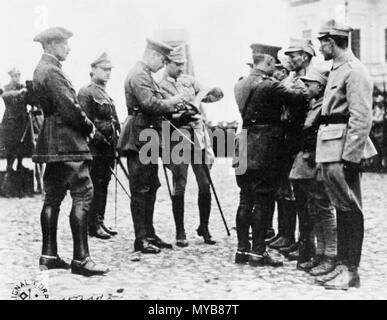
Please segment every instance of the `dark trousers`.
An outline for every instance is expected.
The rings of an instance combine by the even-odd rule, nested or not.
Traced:
[[[90,173],[94,188],[94,194],[90,209],[89,218],[89,227],[95,227],[99,222],[104,220],[107,199],[108,187],[112,175],[110,169],[114,168],[114,157],[94,156],[91,164],[91,168]]]
[[[236,218],[237,233],[238,239],[238,250],[246,252],[250,250],[249,231],[250,225],[252,229],[252,246],[251,251],[257,254],[262,254],[266,251],[265,239],[267,220],[271,213],[274,203],[274,199],[277,183],[275,176],[256,170],[247,170],[245,174],[236,176],[237,183],[240,189],[240,200]]]
[[[73,236],[74,260],[81,260],[89,255],[89,251],[87,237],[87,216],[93,196],[93,186],[89,172],[89,163],[84,161],[78,162],[64,162],[48,163],[43,177],[45,193],[44,205],[41,214],[41,223],[43,239],[42,255],[57,256],[57,225],[60,206],[66,194],[69,189],[72,199],[72,208],[70,214],[70,224]]]
[[[355,269],[359,266],[361,258],[362,246],[364,234],[364,222],[362,209],[361,190],[360,180],[361,178],[361,173],[355,173],[349,174],[344,171],[344,165],[341,163],[329,163],[322,164],[321,177],[325,184],[328,195],[336,209],[337,221],[337,252],[338,260],[349,267],[351,269]]]
[[[141,163],[138,153],[130,152],[127,157],[127,161],[129,176],[129,183],[131,194],[131,210],[136,240],[139,240],[156,234],[155,233],[153,222],[154,208],[156,197],[156,192],[160,186],[160,182],[158,176],[158,164],[145,164]]]

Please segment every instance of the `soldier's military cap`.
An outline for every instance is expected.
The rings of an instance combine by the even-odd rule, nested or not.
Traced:
[[[327,36],[334,36],[349,37],[349,34],[354,30],[351,27],[341,23],[333,19],[331,19],[321,25],[318,37],[320,39]]]
[[[277,59],[278,52],[280,51],[280,47],[271,46],[257,43],[253,43],[253,44],[249,45],[253,52],[253,58],[254,56],[254,55],[263,54],[271,55],[272,56]]]
[[[8,73],[10,76],[15,75],[20,75],[21,73],[19,69],[15,67],[11,69]]]
[[[290,40],[290,44],[289,46],[283,54],[288,55],[295,52],[303,51],[311,55],[312,56],[316,56],[316,55],[313,44],[311,40],[299,39],[291,38]]]
[[[305,76],[299,78],[303,81],[317,82],[325,86],[327,83],[328,78],[329,74],[329,71],[325,71],[314,69],[316,68],[311,68],[307,73]]]
[[[95,61],[91,63],[91,67],[93,68],[97,67],[109,69],[107,68],[113,68],[113,63],[112,65],[110,57],[107,54],[106,52],[103,52],[100,57],[98,57]]]
[[[171,53],[170,52],[169,58],[171,61],[180,64],[182,64],[187,62],[186,55],[186,53],[184,45],[180,45],[182,46],[175,47]]]
[[[150,39],[147,39],[147,48],[155,51],[163,55],[168,58],[169,58],[170,53],[173,51],[173,48],[168,45],[168,44]]]
[[[43,44],[45,43],[49,43],[53,41],[64,41],[72,37],[73,33],[70,31],[62,27],[51,27],[41,32],[32,39],[36,42],[39,42]]]

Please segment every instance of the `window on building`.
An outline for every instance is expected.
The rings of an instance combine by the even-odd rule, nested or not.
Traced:
[[[302,35],[303,39],[311,40],[312,38],[312,31],[313,30],[310,29],[302,31]]]
[[[353,52],[356,57],[360,59],[360,48],[361,50],[360,41],[360,29],[354,29],[354,30],[351,34],[351,47]]]

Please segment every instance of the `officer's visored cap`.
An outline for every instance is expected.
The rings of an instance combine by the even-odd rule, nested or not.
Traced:
[[[93,68],[98,67],[106,69],[114,67],[109,56],[108,56],[106,52],[103,52],[100,57],[98,57],[95,61],[91,63],[91,67]]]
[[[313,68],[309,70],[306,75],[300,78],[302,81],[306,81],[317,82],[324,86],[327,84],[328,77],[329,75],[329,71],[318,70]]]
[[[64,41],[72,37],[73,33],[70,31],[62,27],[51,27],[41,32],[32,39],[36,42],[39,42],[43,44],[45,43],[49,43],[53,41]]]
[[[349,37],[349,34],[354,30],[351,27],[337,21],[333,19],[332,19],[325,22],[321,25],[320,30],[318,36],[319,39],[329,36],[334,36]]]
[[[10,76],[15,75],[19,75],[21,74],[20,70],[16,67],[15,67],[11,69],[8,73]]]
[[[303,51],[311,55],[312,56],[316,56],[316,55],[313,44],[311,40],[299,39],[291,38],[290,40],[290,44],[289,46],[284,53],[285,55],[289,55],[291,53],[296,52]]]
[[[169,59],[169,56],[173,49],[172,47],[165,43],[150,39],[147,39],[147,48],[155,51],[161,54],[167,58]]]
[[[187,62],[186,53],[184,45],[180,45],[182,46],[174,47],[174,48],[172,52],[170,53],[169,58],[172,62],[180,64],[186,63]]]

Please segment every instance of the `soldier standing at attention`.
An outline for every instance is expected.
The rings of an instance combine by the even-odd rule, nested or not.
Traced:
[[[364,65],[356,58],[348,47],[350,33],[353,29],[330,19],[321,29],[319,35],[321,46],[320,50],[326,60],[334,60],[324,95],[322,110],[322,118],[317,140],[316,161],[321,164],[321,176],[327,188],[328,195],[336,209],[337,223],[337,251],[339,263],[332,272],[316,278],[316,282],[324,284],[325,289],[339,289],[346,290],[350,287],[360,287],[360,278],[358,272],[361,257],[364,232],[364,223],[360,183],[361,177],[360,161],[376,154],[369,136],[372,124],[372,96],[373,88],[372,81]]]
[[[199,190],[198,195],[198,202],[200,218],[200,224],[197,230],[198,235],[203,237],[206,244],[213,245],[217,242],[212,240],[208,227],[211,209],[211,199],[210,184],[204,166],[211,166],[214,160],[214,153],[212,149],[210,138],[203,120],[199,119],[179,127],[189,133],[189,138],[195,142],[191,159],[201,159],[200,163],[191,163],[192,168],[197,180]],[[184,95],[188,102],[195,103],[195,98],[199,92],[204,90],[196,80],[190,75],[183,74],[186,58],[184,47],[180,46],[175,48],[170,56],[170,60],[167,64],[163,78],[159,85],[168,97],[180,94]],[[188,170],[188,163],[182,163],[176,164],[172,162],[166,165],[172,172],[173,176],[173,189],[172,202],[173,212],[176,228],[176,244],[181,247],[188,247],[184,226],[184,197],[187,180]],[[216,102],[222,98],[223,94],[221,90],[217,88],[212,88],[202,100],[204,102]]]
[[[90,120],[94,123],[96,130],[94,137],[90,140],[89,145],[93,158],[90,173],[94,188],[94,194],[89,213],[88,222],[89,235],[102,239],[107,239],[118,233],[104,225],[104,220],[107,197],[108,187],[111,177],[111,169],[114,168],[115,152],[117,140],[120,130],[120,125],[114,102],[106,92],[106,85],[109,80],[113,66],[110,59],[105,52],[98,59],[91,64],[91,83],[81,89],[78,94],[79,103]]]
[[[295,256],[289,259],[298,259],[297,252],[298,245],[295,241],[296,220],[298,212],[292,187],[289,179],[289,175],[293,162],[298,150],[298,145],[308,107],[306,104],[295,110],[288,107],[285,102],[284,111],[282,117],[285,128],[285,145],[281,170],[281,182],[280,187],[277,193],[278,214],[281,227],[281,236],[274,242],[270,243],[271,248],[277,249],[286,254],[290,253],[295,251]],[[284,80],[284,86],[291,88],[303,88],[304,84],[300,79],[301,76],[305,76],[308,71],[313,68],[311,62],[315,54],[312,42],[308,40],[291,39],[290,44],[284,53],[288,56],[293,69],[289,77]],[[299,223],[303,223],[302,221],[303,217],[299,215]]]
[[[86,139],[94,135],[95,127],[78,104],[76,94],[71,82],[63,72],[61,62],[65,61],[70,51],[68,40],[73,34],[69,31],[60,27],[47,29],[36,36],[33,40],[42,44],[44,53],[34,72],[33,79],[33,88],[38,101],[44,112],[44,122],[39,134],[33,161],[37,163],[47,163],[44,175],[44,186],[45,196],[43,208],[41,214],[41,224],[43,236],[42,254],[39,261],[40,269],[67,269],[71,266],[58,256],[57,243],[57,231],[58,217],[62,201],[69,189],[73,201],[70,216],[70,223],[73,239],[73,259],[71,263],[72,273],[88,276],[105,274],[109,270],[96,265],[90,258],[87,233],[87,216],[93,196],[93,187],[89,172],[89,163],[92,159]]]
[[[156,199],[156,193],[160,185],[158,174],[158,163],[141,160],[140,156],[147,157],[141,149],[145,144],[153,146],[159,153],[161,148],[161,130],[164,117],[179,110],[178,106],[183,102],[180,94],[167,99],[162,95],[161,90],[151,75],[163,68],[173,48],[163,43],[147,39],[147,44],[143,58],[130,71],[125,81],[125,92],[128,114],[130,120],[125,122],[125,126],[119,140],[119,149],[126,152],[130,180],[131,202],[131,210],[136,238],[134,245],[135,250],[143,253],[156,254],[163,248],[172,248],[172,245],[165,242],[156,235],[153,223],[154,207]],[[149,142],[139,135],[145,130],[154,133]]]
[[[282,106],[285,102],[290,106],[297,108],[305,102],[305,98],[301,92],[288,89],[272,77],[275,67],[275,58],[262,47],[260,51],[254,54],[254,68],[248,77],[241,79],[236,85],[234,90],[236,99],[243,121],[243,129],[247,131],[247,139],[239,139],[239,150],[247,150],[247,169],[245,173],[236,172],[236,178],[240,191],[240,200],[236,218],[238,242],[238,247],[235,259],[236,263],[248,263],[252,266],[271,266],[278,267],[284,263],[273,258],[266,252],[265,238],[266,228],[266,222],[273,209],[275,198],[275,193],[278,187],[278,172],[280,164],[280,157],[283,147],[283,129],[281,123]],[[252,231],[252,247],[249,240],[249,229],[251,225]]]

